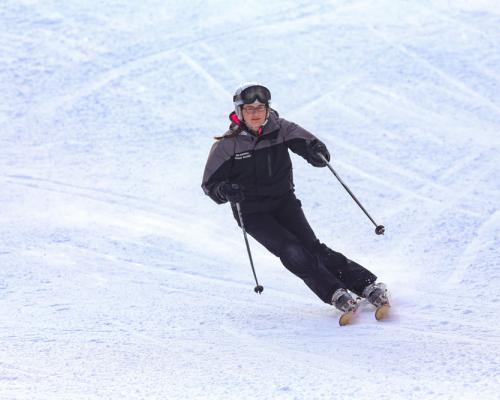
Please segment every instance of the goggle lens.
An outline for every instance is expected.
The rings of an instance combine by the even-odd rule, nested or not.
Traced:
[[[239,97],[244,104],[249,104],[254,103],[257,99],[261,103],[266,104],[271,100],[271,96],[270,91],[266,88],[262,86],[250,86],[242,91]]]

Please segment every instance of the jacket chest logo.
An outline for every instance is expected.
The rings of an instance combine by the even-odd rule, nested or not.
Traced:
[[[253,155],[249,152],[247,150],[246,152],[236,153],[234,158],[236,159],[234,160],[239,160],[247,158],[249,158]]]

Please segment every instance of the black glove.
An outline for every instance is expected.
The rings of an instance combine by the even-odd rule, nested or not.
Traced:
[[[219,197],[228,201],[232,203],[238,203],[244,200],[245,196],[243,192],[243,188],[241,185],[233,183],[224,182],[219,185],[218,190]]]
[[[321,158],[319,154],[323,155],[323,156],[329,163],[330,159],[330,155],[326,147],[320,140],[315,140],[310,143],[308,148],[310,156],[309,161],[313,166],[318,167],[323,167],[327,165],[323,159]]]

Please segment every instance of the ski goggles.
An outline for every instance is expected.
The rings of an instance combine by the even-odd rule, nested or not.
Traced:
[[[239,94],[235,95],[233,98],[233,102],[243,104],[249,104],[254,103],[257,99],[260,103],[267,104],[271,99],[271,93],[266,87],[258,85],[254,85],[256,86],[251,86],[245,89]]]

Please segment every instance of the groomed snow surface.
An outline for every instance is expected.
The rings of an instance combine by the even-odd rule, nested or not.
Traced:
[[[346,1],[120,1],[2,0],[0,12],[0,400],[161,399],[497,399],[500,388],[500,206],[500,5],[496,0]],[[295,121],[325,141],[333,156],[333,166],[377,221],[388,228],[385,236],[375,236],[372,225],[326,168],[315,168],[293,155],[296,192],[317,235],[324,242],[374,271],[392,290],[393,314],[389,321],[377,323],[369,306],[364,304],[356,324],[339,328],[337,311],[322,302],[253,239],[249,239],[263,293],[256,295],[243,237],[227,205],[218,206],[201,192],[201,176],[213,138],[227,129],[232,93],[240,82],[257,80],[272,88],[274,106],[284,118]]]

